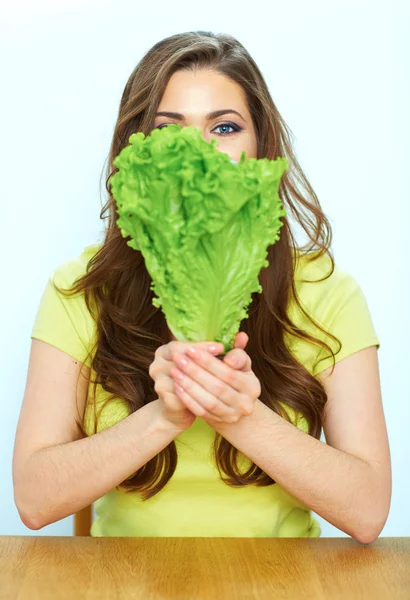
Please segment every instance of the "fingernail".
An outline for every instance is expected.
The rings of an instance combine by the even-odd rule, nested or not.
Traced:
[[[223,344],[212,344],[208,346],[208,349],[212,352],[221,352],[223,348],[222,345]]]

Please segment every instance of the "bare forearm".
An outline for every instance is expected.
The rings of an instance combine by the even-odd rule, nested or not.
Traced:
[[[356,539],[365,542],[378,535],[377,530],[383,527],[382,516],[385,512],[383,496],[379,480],[375,471],[366,461],[332,447],[308,435],[278,415],[258,400],[251,415],[243,417],[235,424],[212,424],[213,428],[217,431],[297,499],[328,521]]]
[[[180,433],[161,419],[156,400],[107,429],[89,437],[67,443],[45,448],[34,453],[27,461],[15,484],[15,498],[20,513],[34,530],[68,516],[89,505],[119,484],[136,471],[162,450]]]

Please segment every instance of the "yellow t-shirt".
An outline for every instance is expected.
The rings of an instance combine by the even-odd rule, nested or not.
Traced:
[[[178,455],[177,469],[165,487],[151,499],[144,501],[136,493],[128,494],[115,488],[94,502],[94,508],[97,516],[92,525],[91,536],[199,537],[318,537],[321,533],[320,525],[307,506],[301,503],[278,484],[265,487],[248,486],[241,488],[233,488],[223,483],[212,459],[211,452],[215,431],[203,420],[197,417],[192,426],[175,438]],[[317,283],[302,283],[301,279],[318,280],[329,272],[330,262],[326,255],[310,264],[302,257],[298,259],[295,279],[297,292],[303,306],[322,326],[340,339],[343,348],[336,356],[336,362],[365,347],[379,344],[364,294],[355,279],[336,265],[334,273],[325,281]],[[95,325],[88,311],[82,293],[68,299],[57,293],[52,284],[53,277],[58,286],[67,288],[85,271],[87,263],[101,245],[95,244],[86,247],[80,256],[59,266],[47,282],[37,313],[31,336],[45,341],[90,366],[90,360],[84,358],[94,342]],[[331,357],[318,363],[328,352],[315,345],[293,337],[286,340],[292,353],[314,376],[332,364]],[[129,410],[124,400],[117,398],[109,403],[103,411],[99,410],[98,432],[127,417]],[[327,341],[335,351],[337,346],[309,322],[295,306],[289,306],[289,314],[298,326]],[[84,413],[84,426],[88,436],[93,434],[94,415],[90,401]],[[307,432],[306,419],[295,420],[293,410],[285,406],[297,427]],[[100,407],[109,394],[97,385],[97,403]],[[251,461],[239,452],[239,464],[247,466]]]

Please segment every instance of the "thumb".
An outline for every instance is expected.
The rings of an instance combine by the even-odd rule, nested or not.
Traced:
[[[245,332],[241,331],[242,332],[237,333],[235,337],[234,346],[234,348],[239,348],[244,349],[246,346],[248,342],[249,338],[247,334]]]
[[[250,371],[252,367],[252,362],[250,357],[241,347],[236,347],[227,353],[223,360],[228,366],[237,370],[246,371]]]

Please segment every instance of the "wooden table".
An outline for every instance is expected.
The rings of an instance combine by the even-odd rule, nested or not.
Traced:
[[[257,538],[111,538],[23,536],[2,536],[0,540],[0,598],[10,600],[86,599],[191,600],[251,599],[262,600],[298,599],[389,600],[410,599],[410,538],[380,538],[369,545],[361,545],[351,538]]]

